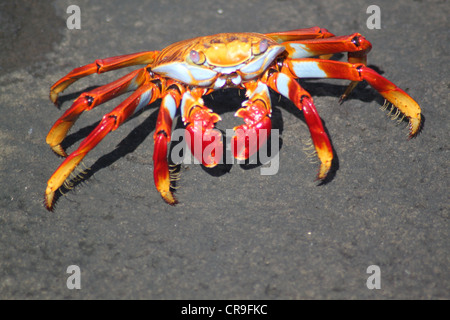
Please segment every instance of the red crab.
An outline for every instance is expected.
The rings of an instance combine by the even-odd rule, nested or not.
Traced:
[[[211,167],[217,164],[221,156],[221,132],[215,128],[215,123],[221,120],[220,116],[205,106],[202,97],[217,89],[230,88],[245,88],[247,99],[235,115],[244,119],[244,124],[235,128],[237,134],[232,138],[234,156],[240,159],[246,159],[264,142],[264,138],[249,143],[249,137],[271,128],[271,104],[269,88],[288,98],[303,112],[320,164],[318,179],[324,179],[329,171],[333,157],[332,148],[310,94],[299,85],[296,78],[329,78],[346,79],[351,81],[341,100],[348,96],[358,82],[365,80],[409,120],[409,134],[411,138],[418,133],[421,125],[421,111],[419,105],[404,91],[366,65],[366,57],[371,48],[371,43],[358,33],[345,36],[336,36],[321,27],[264,34],[252,33],[225,33],[184,40],[171,45],[160,51],[148,51],[103,59],[75,69],[51,86],[50,97],[55,104],[60,93],[75,81],[93,73],[100,73],[135,65],[147,65],[142,68],[132,72],[113,82],[81,94],[72,105],[56,122],[51,129],[46,140],[53,150],[65,159],[49,180],[45,195],[45,207],[52,211],[55,193],[85,156],[91,150],[110,132],[114,130],[134,113],[158,99],[162,99],[154,135],[154,181],[157,189],[166,202],[173,205],[177,202],[172,193],[169,167],[167,158],[168,144],[171,139],[172,124],[175,116],[180,113],[189,135],[202,134],[201,152],[193,155],[203,164]],[[83,111],[91,109],[128,91],[135,91],[114,109],[105,115],[95,129],[83,140],[78,148],[68,156],[60,145],[69,130]],[[331,55],[340,52],[348,52],[348,62],[327,60]],[[190,143],[190,149],[194,151],[194,139],[187,139]]]

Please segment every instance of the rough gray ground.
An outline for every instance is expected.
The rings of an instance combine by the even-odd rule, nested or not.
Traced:
[[[0,4],[1,43],[0,96],[0,299],[138,298],[161,299],[324,299],[450,299],[449,248],[449,134],[448,104],[449,1],[378,1],[381,11],[381,30],[368,30],[366,9],[374,1],[133,1],[78,1],[32,2],[10,1]],[[398,125],[379,110],[384,100],[366,84],[361,84],[342,106],[337,103],[348,81],[326,80],[301,82],[312,94],[332,141],[337,159],[331,181],[320,187],[315,179],[318,164],[311,164],[303,150],[308,133],[303,117],[289,101],[274,96],[273,124],[280,131],[279,172],[272,176],[262,176],[258,166],[231,165],[229,172],[218,170],[210,172],[197,165],[183,166],[176,194],[181,203],[173,208],[165,204],[153,186],[152,169],[152,138],[158,107],[149,108],[108,136],[84,161],[93,173],[86,182],[59,199],[55,213],[48,212],[41,206],[46,182],[61,161],[45,144],[45,136],[52,125],[82,90],[117,79],[124,71],[92,76],[75,84],[64,93],[61,111],[57,109],[48,100],[49,86],[73,68],[105,57],[147,50],[155,50],[182,39],[221,32],[247,31],[268,32],[315,26],[324,27],[339,35],[361,32],[373,43],[368,63],[411,94],[421,105],[426,119],[423,133],[408,142],[405,124]],[[223,115],[222,129],[231,128],[242,121],[233,117],[234,110],[244,100],[233,90],[227,90],[206,101]],[[118,103],[113,101],[83,115],[69,134],[67,146],[72,151],[105,113]],[[66,28],[67,7],[75,3],[81,7],[81,31]],[[81,269],[81,290],[69,290],[66,286],[68,265],[78,265]],[[377,264],[381,271],[381,290],[368,290],[366,268]]]

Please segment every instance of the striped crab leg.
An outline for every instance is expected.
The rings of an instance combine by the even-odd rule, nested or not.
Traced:
[[[348,62],[354,64],[360,64],[367,65],[367,55],[370,51],[372,47],[371,43],[359,33],[353,33],[355,34],[334,37],[285,42],[281,44],[285,46],[288,53],[289,58],[294,59],[309,58],[317,56],[328,59],[333,54],[341,52],[348,52]],[[340,103],[342,103],[349,95],[359,82],[360,81],[352,81],[349,85],[344,93],[340,98]]]
[[[136,65],[143,65],[152,63],[159,51],[145,51],[147,52],[142,52],[124,55],[102,59],[98,59],[94,62],[84,66],[76,68],[55,83],[50,90],[50,98],[53,103],[57,104],[58,95],[74,82],[82,78],[95,73],[100,74],[109,71]]]
[[[341,52],[348,52],[349,56],[349,62],[354,63],[358,62],[361,63],[366,60],[366,56],[372,47],[371,43],[359,33],[355,33],[350,35],[330,37],[327,38],[311,39],[290,41],[282,43],[288,53],[289,58],[294,59],[305,58],[333,54]]]
[[[140,69],[130,73],[119,79],[111,83],[81,94],[59,119],[55,123],[52,127],[47,136],[46,141],[50,146],[54,152],[63,157],[68,157],[65,151],[60,145],[66,136],[68,132],[83,111],[89,110],[130,90],[134,90],[148,79],[148,74],[145,69]]]
[[[167,89],[164,93],[158,115],[156,127],[154,135],[154,140],[153,163],[154,167],[153,171],[154,177],[154,181],[156,188],[166,202],[171,205],[175,205],[177,202],[171,190],[171,180],[168,161],[168,145],[171,141],[172,127],[173,120],[181,101],[181,98],[185,90],[183,86],[175,82],[172,84],[167,84]]]
[[[331,33],[326,29],[317,26],[309,28],[298,29],[287,31],[270,33],[264,34],[270,37],[279,43],[282,43],[287,41],[291,41],[311,39],[316,39],[333,37],[335,35]]]
[[[50,212],[53,207],[54,197],[55,193],[60,187],[90,150],[91,150],[109,133],[118,127],[128,118],[139,109],[151,103],[160,97],[160,88],[152,82],[142,86],[109,113],[105,115],[95,129],[83,140],[78,148],[67,157],[49,179],[45,193],[45,206]]]
[[[421,110],[419,105],[404,91],[372,69],[362,64],[355,64],[343,62],[317,59],[287,59],[284,63],[284,68],[287,69],[299,78],[326,78],[345,79],[359,82],[365,80],[387,100],[400,110],[399,111],[407,117],[409,121],[409,133],[410,139],[419,133],[421,125]]]
[[[266,81],[270,88],[288,98],[296,105],[298,109],[302,110],[306,122],[318,157],[321,162],[317,178],[322,180],[326,177],[328,172],[331,167],[333,156],[332,148],[328,136],[325,131],[321,120],[319,116],[310,94],[300,86],[293,75],[287,70],[283,70],[280,72],[269,72]]]

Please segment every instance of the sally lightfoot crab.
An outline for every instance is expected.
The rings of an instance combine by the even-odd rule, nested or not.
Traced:
[[[81,161],[109,132],[113,131],[134,113],[158,99],[161,103],[154,135],[154,182],[163,199],[170,204],[176,203],[172,190],[167,154],[174,118],[179,112],[186,127],[186,137],[200,135],[201,152],[194,152],[194,156],[203,164],[209,167],[217,165],[221,158],[222,143],[221,132],[214,126],[222,118],[205,106],[201,97],[219,89],[228,88],[245,89],[247,99],[234,115],[243,118],[244,124],[234,128],[237,134],[232,138],[233,154],[237,159],[248,159],[265,141],[260,132],[271,129],[271,104],[269,88],[291,100],[302,111],[320,162],[318,179],[324,179],[329,171],[333,157],[332,148],[310,94],[299,85],[296,78],[327,78],[346,79],[351,81],[341,100],[345,99],[359,82],[365,80],[409,120],[409,136],[414,137],[419,131],[421,124],[421,111],[419,106],[407,93],[366,65],[366,57],[371,48],[371,43],[358,33],[345,36],[336,36],[321,27],[264,34],[252,33],[225,33],[186,40],[175,43],[160,51],[148,51],[103,59],[75,69],[54,84],[50,91],[50,99],[56,104],[59,94],[75,81],[88,75],[136,65],[146,65],[113,82],[81,94],[51,128],[46,140],[53,151],[66,158],[49,180],[45,195],[45,207],[52,211],[55,193]],[[110,112],[104,115],[97,127],[84,139],[76,150],[68,156],[60,145],[67,133],[83,111],[89,110],[128,91],[134,92]],[[348,52],[348,62],[327,60],[333,53]],[[191,137],[189,148],[194,151],[195,139]],[[248,139],[255,134],[258,139]]]

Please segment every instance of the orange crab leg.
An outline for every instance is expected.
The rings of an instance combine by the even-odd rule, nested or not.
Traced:
[[[348,63],[367,65],[367,55],[372,47],[371,43],[359,33],[355,33],[350,35],[327,38],[303,40],[281,43],[285,46],[290,58],[295,59],[312,57],[317,56],[322,59],[328,59],[333,54],[340,52],[348,52]],[[340,98],[341,104],[344,100],[351,92],[360,81],[352,81],[349,85],[344,93]]]
[[[349,52],[349,62],[355,63],[355,57],[360,64],[364,60],[367,54],[372,48],[372,44],[359,33],[355,33],[350,35],[327,38],[302,40],[291,41],[282,43],[289,55],[289,58],[295,59],[332,54],[342,52]]]
[[[142,84],[147,78],[148,73],[143,69],[139,69],[111,83],[82,94],[76,99],[72,105],[55,123],[47,135],[46,141],[50,146],[54,152],[62,156],[67,157],[66,153],[60,145],[66,136],[68,132],[83,111],[89,110],[130,90],[134,90]]]
[[[105,72],[130,66],[148,64],[152,63],[159,51],[149,51],[145,52],[142,52],[101,59],[96,60],[92,63],[75,69],[59,80],[50,88],[50,98],[52,102],[56,104],[59,93],[60,93],[77,80],[86,76],[96,73],[100,74]]]
[[[270,37],[279,43],[287,41],[304,40],[308,39],[312,39],[327,38],[335,36],[325,28],[321,28],[316,26],[317,27],[306,28],[287,31],[281,32],[267,33],[265,35]]]
[[[312,140],[318,157],[321,162],[318,175],[318,179],[324,179],[326,176],[332,164],[333,154],[331,144],[322,123],[312,99],[309,93],[302,88],[295,79],[293,75],[287,70],[282,70],[282,72],[275,72],[269,75],[267,79],[267,83],[272,89],[288,98],[302,111],[309,129]]]
[[[235,115],[244,119],[245,124],[238,126],[234,128],[236,134],[232,139],[233,150],[235,158],[242,160],[248,159],[252,155],[256,153],[260,146],[265,143],[270,133],[271,127],[271,122],[270,118],[271,112],[271,102],[268,86],[262,82],[251,81],[243,85],[247,88],[246,96],[250,98],[242,103],[243,107],[238,110]]]
[[[154,177],[154,182],[157,189],[160,193],[163,199],[170,205],[175,205],[177,202],[171,191],[171,187],[170,174],[167,156],[168,156],[168,145],[171,139],[172,125],[177,109],[180,104],[181,99],[184,89],[181,85],[174,83],[167,90],[162,100],[158,116],[154,137],[154,146],[153,159],[154,167],[153,171]]]
[[[186,127],[186,141],[194,157],[207,167],[214,167],[222,160],[223,150],[222,134],[219,130],[215,129],[215,123],[221,120],[220,116],[204,106],[202,96],[210,92],[210,90],[203,88],[196,88],[186,92],[183,96],[181,107],[182,119]]]
[[[363,64],[354,64],[336,61],[328,61],[317,59],[306,59],[294,60],[286,60],[284,63],[296,77],[309,78],[324,78],[347,79],[353,81],[360,81],[365,80],[387,100],[400,110],[409,120],[409,134],[410,138],[415,136],[419,131],[421,124],[421,110],[419,105],[404,91],[369,67],[367,67]]]
[[[78,148],[67,157],[49,179],[45,195],[45,205],[48,210],[52,210],[54,194],[69,176],[75,168],[87,154],[91,150],[110,132],[115,130],[119,126],[138,109],[153,102],[160,96],[159,88],[154,83],[150,83],[139,88],[131,95],[109,113],[105,115],[95,129],[83,140]]]

